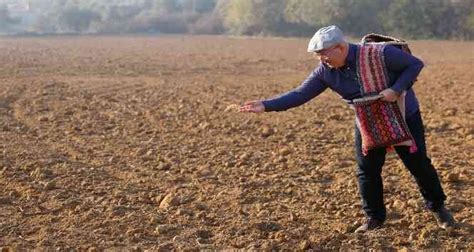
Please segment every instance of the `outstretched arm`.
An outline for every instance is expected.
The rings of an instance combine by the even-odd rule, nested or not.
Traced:
[[[241,107],[240,112],[253,112],[257,113],[261,112],[278,111],[283,111],[295,107],[299,106],[307,102],[318,95],[324,91],[327,87],[320,79],[322,69],[317,67],[307,78],[300,86],[282,95],[278,96],[274,98],[261,101],[254,101],[246,102],[244,106]]]

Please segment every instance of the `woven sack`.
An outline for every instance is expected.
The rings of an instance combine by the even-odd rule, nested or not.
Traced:
[[[356,121],[362,137],[362,151],[365,156],[371,149],[384,147],[390,149],[395,145],[406,145],[411,147],[410,152],[416,151],[416,146],[405,120],[405,113],[404,101],[405,91],[401,96],[399,100],[395,102],[387,102],[381,100],[382,96],[378,94],[383,90],[387,89],[389,83],[385,64],[383,54],[384,47],[388,44],[398,45],[400,49],[409,51],[408,45],[404,41],[390,37],[376,34],[368,34],[362,39],[362,43],[357,53],[357,73],[361,88],[362,98],[353,100],[353,104],[356,112]]]

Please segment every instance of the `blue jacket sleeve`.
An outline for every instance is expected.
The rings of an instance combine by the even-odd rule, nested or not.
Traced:
[[[283,111],[295,107],[299,106],[307,102],[321,93],[328,87],[321,81],[322,69],[323,68],[319,67],[312,72],[300,86],[286,93],[271,99],[264,100],[263,103],[266,112],[273,111]]]
[[[396,47],[391,45],[385,46],[384,53],[385,63],[389,71],[399,72],[400,74],[393,84],[390,88],[398,93],[411,88],[420,72],[424,66],[423,62],[419,59],[408,53],[407,53]]]

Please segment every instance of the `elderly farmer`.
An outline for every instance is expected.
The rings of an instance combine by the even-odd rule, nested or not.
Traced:
[[[455,222],[452,216],[444,206],[445,196],[437,174],[427,155],[424,134],[424,129],[417,99],[412,88],[415,80],[423,67],[422,61],[397,47],[388,43],[351,44],[346,41],[341,30],[336,25],[319,29],[309,42],[308,49],[320,62],[299,87],[275,98],[259,101],[251,101],[240,107],[240,112],[259,112],[282,111],[302,105],[329,88],[339,94],[347,102],[356,108],[355,146],[359,191],[367,218],[365,223],[357,228],[356,232],[363,232],[380,228],[386,219],[386,210],[383,200],[383,188],[381,174],[387,149],[394,148],[406,167],[415,178],[428,209],[432,211],[441,227],[445,228],[454,226]],[[402,138],[389,139],[374,130],[384,117],[388,122],[397,121],[394,125],[388,126],[389,135]],[[382,141],[386,145],[376,145]]]

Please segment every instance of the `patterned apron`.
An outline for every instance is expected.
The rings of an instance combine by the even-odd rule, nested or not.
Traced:
[[[404,94],[403,93],[398,102],[387,102],[381,100],[382,96],[378,93],[388,88],[389,81],[384,60],[383,52],[385,45],[382,43],[368,43],[361,45],[357,54],[357,73],[361,88],[361,93],[363,98],[353,100],[353,104],[356,112],[356,123],[361,133],[362,141],[362,149],[363,155],[367,155],[369,150],[376,148],[384,147],[390,149],[395,145],[404,145],[411,146],[410,152],[416,152],[416,146],[405,120]]]

